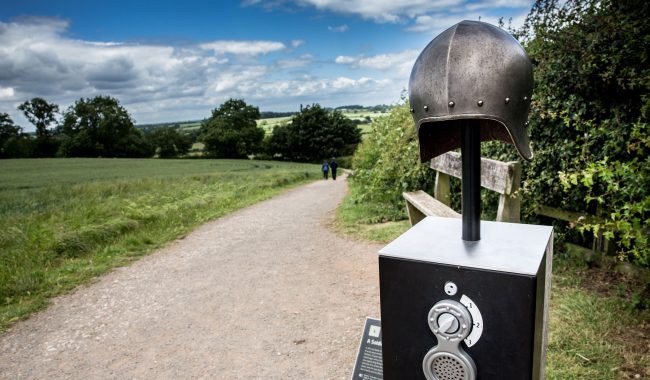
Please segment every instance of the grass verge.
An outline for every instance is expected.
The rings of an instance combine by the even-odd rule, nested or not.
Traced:
[[[320,173],[317,165],[241,160],[146,160],[124,159],[42,159],[38,160],[0,160],[0,331],[46,305],[49,298],[66,292],[117,266],[124,265],[172,240],[183,236],[200,224],[275,195],[288,188],[316,179]]]
[[[611,268],[589,267],[584,260],[577,260],[568,253],[556,252],[554,262],[549,329],[549,342],[547,354],[547,378],[561,380],[570,379],[601,380],[650,378],[650,311],[632,309],[629,297],[634,287],[640,285],[624,275],[612,273]],[[386,243],[394,239],[409,228],[405,212],[398,214],[386,212],[393,208],[370,202],[359,203],[354,201],[357,190],[351,180],[350,192],[337,210],[336,227],[340,232],[354,238]]]
[[[360,202],[356,201],[359,190],[353,185],[353,181],[349,179],[350,187],[350,192],[344,199],[338,208],[336,214],[336,227],[338,231],[350,237],[385,243],[389,242],[407,230],[410,226],[408,220],[405,220],[406,215],[402,212],[395,212],[393,207],[375,202]]]

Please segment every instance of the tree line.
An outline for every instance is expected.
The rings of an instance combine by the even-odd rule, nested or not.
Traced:
[[[20,104],[18,108],[35,127],[35,134],[25,133],[21,127],[16,125],[7,113],[0,113],[0,158],[85,157],[106,157],[139,158],[153,157],[168,158],[187,156],[194,142],[203,142],[203,156],[211,158],[257,158],[313,162],[339,155],[351,155],[361,138],[361,132],[356,122],[344,116],[340,111],[326,109],[317,104],[300,108],[300,112],[292,114],[291,120],[276,127],[268,134],[256,121],[262,117],[259,108],[248,104],[242,99],[230,99],[213,110],[211,116],[203,121],[199,130],[191,132],[182,131],[179,125],[140,129],[136,127],[132,117],[116,98],[101,95],[90,98],[81,98],[59,116],[59,106],[37,97]]]
[[[18,108],[35,127],[35,134],[24,133],[22,127],[16,126],[7,113],[0,113],[0,158],[87,157],[153,157],[157,147],[157,133],[146,135],[135,127],[132,117],[117,99],[107,96],[97,96],[92,98],[83,98],[78,100],[63,113],[61,118],[57,119],[59,112],[59,106],[37,97],[20,104]],[[190,143],[185,150],[189,150]]]

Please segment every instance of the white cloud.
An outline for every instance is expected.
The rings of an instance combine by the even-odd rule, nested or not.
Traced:
[[[206,50],[211,50],[216,54],[224,54],[229,53],[237,55],[253,55],[264,54],[285,49],[286,47],[283,43],[275,41],[242,41],[220,40],[202,44],[199,46]]]
[[[385,71],[391,71],[396,78],[404,77],[408,77],[414,63],[420,51],[410,49],[401,52],[388,54],[383,54],[371,56],[358,56],[354,57],[348,56],[337,56],[334,63],[350,65],[355,68],[370,69]]]
[[[6,88],[0,87],[0,99],[8,99],[13,98],[15,92],[13,88],[11,87],[4,87]]]
[[[415,24],[406,28],[407,31],[416,32],[441,32],[459,22],[467,18],[467,16],[445,15],[439,14],[437,15],[426,15],[418,16],[415,20]]]
[[[352,101],[355,95],[381,93],[393,84],[392,80],[383,79],[379,80],[368,77],[362,77],[357,79],[348,77],[341,76],[333,79],[328,79],[324,78],[318,79],[312,77],[297,80],[271,81],[260,84],[251,98],[254,99],[282,98],[291,99],[309,99],[308,102],[321,101],[322,99],[333,98],[347,99],[338,101],[343,103]]]
[[[18,103],[38,96],[59,105],[62,111],[79,98],[106,95],[117,97],[139,123],[196,119],[209,115],[209,111],[231,97],[241,97],[265,110],[296,110],[299,103],[308,104],[318,102],[329,107],[348,103],[371,105],[397,99],[398,95],[407,82],[412,59],[403,53],[372,56],[337,57],[336,63],[349,65],[344,69],[332,62],[324,62],[309,54],[295,55],[292,49],[304,44],[304,40],[295,40],[285,44],[273,41],[214,41],[201,45],[176,46],[75,40],[67,36],[67,23],[59,20],[32,19],[28,22],[0,23],[0,112],[8,112],[13,120],[28,130],[34,129],[15,108]],[[260,57],[274,51],[280,56]],[[363,70],[383,70],[380,74]],[[398,70],[387,69],[392,63]],[[333,72],[330,66],[338,66]]]
[[[437,13],[426,15],[416,17],[414,24],[409,26],[404,30],[412,32],[425,32],[435,35],[464,20],[479,20],[496,26],[499,22],[499,17],[486,15],[476,12],[471,13],[455,14],[445,14]],[[528,11],[523,12],[514,16],[510,25],[514,29],[518,29],[524,24]],[[503,21],[505,25],[504,29],[509,26],[509,19],[504,17]]]
[[[349,29],[348,25],[344,24],[334,27],[330,26],[328,26],[328,30],[334,32],[338,32],[342,33],[348,31]]]
[[[262,66],[258,66],[244,67],[238,66],[218,73],[213,83],[212,91],[219,93],[229,92],[246,93],[249,89],[253,88],[255,83],[259,80],[263,78],[267,71],[266,67]]]
[[[474,3],[470,3],[466,5],[466,8],[471,11],[482,9],[503,8],[524,8],[529,11],[534,1],[526,0],[489,0],[487,1],[481,1]]]
[[[359,67],[370,68],[380,70],[390,70],[402,65],[407,64],[412,67],[413,64],[419,53],[417,50],[407,50],[400,53],[392,54],[384,54],[361,58],[358,62]]]
[[[498,8],[503,10],[504,21],[507,26],[512,10],[521,9],[522,13],[513,17],[512,25],[515,29],[523,24],[522,15],[525,17],[532,6],[533,0],[403,0],[397,1],[391,0],[277,0],[266,2],[259,0],[243,0],[243,6],[261,6],[267,9],[282,8],[290,9],[289,4],[296,6],[311,6],[317,9],[358,16],[381,23],[395,23],[399,22],[408,24],[407,31],[415,32],[438,33],[460,21],[468,19],[485,21],[497,25],[499,16],[492,16]],[[336,27],[330,26],[327,30],[334,31],[347,31],[347,24]],[[346,30],[336,30],[342,28]]]
[[[282,69],[290,69],[294,68],[305,67],[314,61],[314,57],[309,54],[304,54],[299,57],[291,59],[286,59],[278,60],[275,64],[276,67]]]
[[[335,60],[335,63],[342,64],[348,64],[355,63],[358,59],[358,58],[347,56],[337,56]]]
[[[16,108],[16,103],[35,97],[40,97],[57,104],[64,110],[80,97],[91,97],[100,94],[114,96],[129,110],[137,121],[144,122],[201,117],[229,97],[252,97],[259,92],[259,83],[276,84],[281,82],[276,77],[296,75],[291,70],[307,66],[315,58],[307,53],[296,57],[283,43],[274,41],[214,41],[201,45],[174,46],[74,40],[66,36],[68,24],[57,19],[30,19],[25,23],[18,22],[6,23],[0,22],[0,112],[7,112],[28,131],[32,128]],[[262,65],[257,57],[270,52],[280,52],[282,57]],[[305,40],[290,41],[293,48],[303,45]],[[227,54],[238,56],[232,60]]]
[[[296,0],[297,4],[310,5],[322,10],[328,10],[345,14],[353,14],[379,22],[397,22],[402,20],[404,16],[411,18],[434,11],[438,11],[463,4],[466,0],[403,0],[399,1],[391,0],[357,0],[353,1],[345,0]],[[249,0],[247,5],[254,5],[259,2]]]

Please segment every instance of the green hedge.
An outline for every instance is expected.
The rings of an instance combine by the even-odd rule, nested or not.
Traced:
[[[535,87],[531,107],[529,129],[535,157],[531,163],[523,162],[522,185],[522,220],[531,223],[555,223],[559,238],[588,245],[595,235],[602,235],[615,244],[614,254],[621,260],[644,266],[650,265],[650,250],[647,237],[649,230],[650,190],[650,142],[647,125],[650,108],[650,68],[648,57],[650,42],[650,3],[643,1],[616,1],[578,0],[559,6],[554,2],[538,1],[533,7],[522,30],[513,33],[522,41],[534,65]],[[418,143],[408,105],[404,104],[392,111],[388,117],[376,120],[354,156],[355,186],[361,187],[355,200],[380,202],[385,205],[387,214],[393,218],[404,217],[401,191],[418,189],[431,190],[434,178],[427,166],[418,163]],[[536,214],[540,204],[591,216],[572,223],[554,221]],[[482,144],[482,155],[505,161],[518,159],[513,147],[498,141]],[[495,214],[497,193],[484,192],[484,216]],[[458,182],[452,182],[453,204],[458,208]]]
[[[372,129],[365,136],[363,141],[358,147],[353,157],[354,185],[359,187],[358,191],[354,192],[355,202],[371,202],[383,205],[388,220],[396,220],[405,218],[404,205],[401,192],[419,189],[432,189],[434,178],[427,164],[420,164],[418,142],[414,124],[407,103],[393,109],[387,116],[376,119],[372,124]]]

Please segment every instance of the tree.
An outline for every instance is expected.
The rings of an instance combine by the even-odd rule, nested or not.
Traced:
[[[40,157],[49,157],[54,156],[58,148],[58,141],[54,139],[52,131],[49,129],[51,125],[56,122],[56,115],[60,109],[57,104],[49,103],[40,97],[36,97],[19,105],[18,109],[22,111],[26,117],[36,128],[35,154]]]
[[[284,122],[280,124],[275,126],[272,131],[272,134],[265,139],[264,143],[265,147],[264,146],[265,153],[269,155],[272,158],[285,158],[282,153],[284,152],[285,156],[289,148],[291,130],[290,123]],[[286,159],[290,159],[287,156]]]
[[[21,128],[15,125],[13,121],[7,113],[0,113],[0,158],[6,158],[6,155],[4,154],[5,146],[6,142],[13,137],[19,136],[21,132]]]
[[[22,129],[18,126],[16,126],[8,114],[4,113],[0,113],[0,158],[7,158],[28,157],[31,153],[31,142],[27,136],[22,133]]]
[[[282,159],[309,162],[315,162],[329,157],[352,154],[356,146],[361,140],[361,132],[354,122],[346,117],[339,111],[329,111],[316,104],[310,106],[302,107],[299,113],[293,116],[290,124],[275,127],[272,134],[267,141],[266,147],[269,154]]]
[[[107,96],[97,96],[93,98],[80,99],[65,112],[61,129],[63,143],[61,149],[64,156],[71,157],[152,157],[153,149],[144,137],[143,133],[135,128],[133,121],[127,110],[119,104],[117,99]]]
[[[27,119],[36,127],[36,134],[38,138],[49,136],[51,133],[49,129],[49,126],[56,121],[56,113],[60,110],[57,104],[49,103],[44,99],[36,97],[28,101],[26,101],[18,106],[18,109],[22,111]]]
[[[182,156],[188,152],[192,145],[192,136],[178,132],[179,126],[173,127],[165,127],[157,128],[150,132],[148,136],[151,143],[158,152],[158,156],[161,158],[168,158]]]
[[[261,117],[258,107],[247,105],[243,99],[230,99],[212,111],[212,116],[201,124],[201,141],[203,141],[206,155],[218,158],[244,158],[260,151],[265,132],[262,128],[258,127],[256,121]]]

